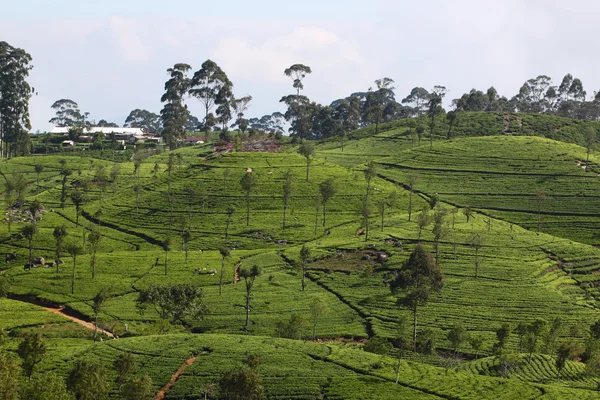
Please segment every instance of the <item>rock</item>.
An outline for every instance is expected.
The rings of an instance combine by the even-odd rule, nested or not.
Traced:
[[[387,262],[388,257],[387,254],[383,253],[378,253],[377,257],[377,261],[381,264],[385,264],[383,263]]]
[[[370,255],[366,254],[364,254],[361,258],[361,260],[366,261],[366,260],[370,260],[371,259]]]

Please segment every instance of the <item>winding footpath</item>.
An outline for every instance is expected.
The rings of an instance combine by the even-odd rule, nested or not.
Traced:
[[[63,312],[63,307],[58,308],[46,307],[41,307],[48,311],[66,318],[76,323],[89,329],[93,330],[96,328],[92,322],[88,322],[78,318],[74,317]],[[113,333],[103,329],[97,328],[98,332],[102,333],[111,338],[115,338],[114,337]]]
[[[163,400],[166,394],[172,387],[178,379],[181,374],[191,365],[195,362],[198,357],[196,356],[194,357],[188,358],[172,376],[168,383],[160,390],[154,398],[154,400]]]

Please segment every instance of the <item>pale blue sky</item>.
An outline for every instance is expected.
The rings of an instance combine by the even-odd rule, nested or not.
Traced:
[[[29,52],[33,59],[30,81],[39,94],[31,100],[31,116],[34,129],[48,130],[52,103],[59,98],[72,98],[96,120],[105,119],[121,124],[132,109],[144,108],[158,113],[167,69],[177,62],[190,63],[195,71],[208,57],[218,63],[233,81],[236,96],[252,95],[254,99],[247,116],[258,116],[280,109],[279,98],[292,92],[291,81],[283,75],[283,70],[294,62],[311,65],[314,73],[305,79],[305,94],[314,100],[325,104],[356,91],[367,90],[374,80],[386,76],[397,81],[397,98],[402,99],[415,85],[429,88],[439,84],[449,88],[448,99],[456,98],[472,88],[484,90],[493,85],[502,95],[513,96],[525,80],[541,74],[549,75],[559,82],[567,72],[581,78],[589,95],[600,88],[600,78],[597,73],[600,57],[596,42],[596,18],[600,13],[600,1],[525,0],[325,1],[229,1],[225,2],[128,0],[80,1],[31,0],[4,4],[0,16],[0,39]],[[188,104],[193,115],[203,118],[200,103],[189,98]]]

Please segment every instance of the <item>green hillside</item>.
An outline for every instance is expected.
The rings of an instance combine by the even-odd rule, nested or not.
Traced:
[[[592,152],[589,163],[573,132],[568,143],[535,136],[505,135],[435,139],[431,151],[426,135],[418,147],[407,127],[398,126],[371,136],[367,130],[348,137],[342,150],[340,142],[319,143],[306,180],[306,160],[291,146],[274,153],[213,153],[209,144],[160,153],[149,152],[123,163],[77,155],[57,155],[14,158],[0,163],[8,181],[0,180],[0,191],[11,194],[11,206],[19,194],[11,187],[16,179],[24,180],[25,209],[10,208],[0,229],[2,253],[15,253],[17,260],[1,263],[1,275],[8,283],[9,300],[0,300],[0,327],[9,333],[1,347],[12,354],[28,333],[41,333],[49,349],[38,369],[66,377],[78,358],[95,359],[108,370],[112,382],[116,376],[111,363],[122,352],[131,352],[157,392],[189,357],[198,356],[167,392],[166,399],[200,399],[207,384],[218,382],[225,372],[240,367],[249,354],[261,355],[260,373],[268,399],[447,398],[597,398],[596,379],[582,361],[588,360],[590,326],[599,319],[597,227],[598,157]],[[389,285],[419,242],[437,255],[444,278],[443,288],[418,309],[419,335],[428,335],[432,348],[425,354],[406,349],[396,386],[397,349],[392,348],[401,316],[412,322],[412,311],[398,303],[405,294],[393,294]],[[202,319],[187,318],[183,323],[166,324],[151,306],[142,314],[136,306],[139,293],[154,284],[172,285],[186,282],[201,289],[207,312]],[[22,230],[30,216],[25,210],[35,198],[45,206],[32,241],[32,256],[55,260],[54,228],[64,224],[69,234],[64,241],[84,245],[85,251],[74,260],[65,250],[59,267],[24,269],[30,244]],[[519,323],[529,324],[538,319],[561,323],[553,335],[543,334],[530,362],[516,333],[509,335],[503,352],[497,352],[497,330],[507,323],[513,331]],[[29,303],[67,306],[64,311],[85,320],[94,320],[93,299],[103,288],[110,294],[99,314],[99,326],[121,337],[94,344],[91,330]],[[252,288],[250,322],[245,328],[246,284],[239,270],[254,266],[263,270]],[[483,342],[477,350],[465,340],[455,349],[447,334],[458,325]],[[431,223],[419,229],[418,213],[431,215],[445,209],[443,232],[437,239]],[[559,345],[568,343],[573,349],[557,382],[556,356]],[[294,188],[286,214],[287,226],[283,229],[283,190],[286,174],[291,174]],[[319,201],[321,185],[331,177],[336,190],[324,209]],[[92,279],[90,231],[103,234],[96,252],[96,274]],[[302,290],[301,247],[310,247],[306,290]],[[361,349],[375,338],[384,338],[383,356]],[[312,306],[317,298],[323,309],[316,324],[316,343],[312,343],[313,322]],[[86,194],[79,219],[71,195],[79,190]],[[248,196],[240,182],[249,173],[258,178]],[[364,172],[368,161],[376,161],[376,175],[369,184]],[[513,358],[509,374],[498,373],[507,353]],[[418,176],[412,200],[408,188],[408,176]],[[359,212],[368,187],[368,218]],[[458,129],[470,135],[466,116]],[[232,255],[224,259],[219,250],[226,246]],[[69,170],[63,198],[61,178]],[[473,237],[483,238],[481,247],[474,248]],[[428,207],[435,194],[439,201],[432,211]],[[224,279],[221,292],[219,282],[222,262]],[[181,232],[190,232],[187,247]],[[37,165],[43,165],[38,187]],[[392,192],[398,193],[395,201],[388,203]],[[474,210],[467,220],[464,209]],[[110,393],[119,396],[114,383]]]

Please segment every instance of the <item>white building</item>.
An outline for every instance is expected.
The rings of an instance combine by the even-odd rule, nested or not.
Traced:
[[[89,128],[84,128],[82,134],[85,136],[92,136],[96,133],[103,133],[104,135],[115,134],[116,139],[121,140],[127,140],[131,142],[143,141],[150,142],[162,142],[162,138],[145,133],[141,128],[108,127],[93,127]],[[50,134],[61,134],[65,135],[68,134],[70,127],[55,127],[50,132]]]

